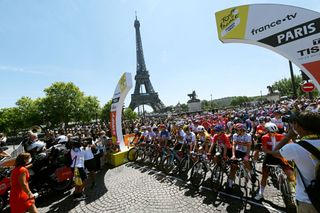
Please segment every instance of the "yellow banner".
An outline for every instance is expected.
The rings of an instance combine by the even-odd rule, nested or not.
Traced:
[[[215,14],[216,18],[217,27],[219,38],[220,40],[227,39],[243,39],[245,38],[246,28],[248,16],[249,6],[247,5],[243,5],[245,6],[240,6],[220,11]]]

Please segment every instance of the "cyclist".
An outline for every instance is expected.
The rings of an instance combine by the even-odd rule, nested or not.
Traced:
[[[195,151],[194,150],[196,146],[196,137],[195,133],[191,131],[189,126],[187,125],[186,124],[183,128],[183,129],[185,133],[185,140],[188,147],[189,145],[189,152]]]
[[[255,200],[261,200],[263,197],[264,190],[267,183],[267,179],[269,175],[269,171],[268,170],[267,165],[281,165],[281,166],[283,170],[287,175],[293,193],[294,189],[294,183],[295,179],[292,168],[289,165],[283,158],[277,158],[272,155],[271,154],[266,154],[263,162],[262,173],[261,183],[258,194],[255,196]],[[269,122],[265,124],[265,129],[266,127],[267,134],[262,137],[262,142],[263,150],[267,153],[269,152],[267,151],[273,151],[277,145],[285,136],[281,134],[277,133],[278,129],[277,125],[271,122]]]
[[[184,122],[182,121],[179,122],[178,121],[176,125],[177,129],[175,133],[176,142],[175,142],[174,146],[174,150],[178,150],[182,149],[184,143],[185,133],[183,130]]]
[[[227,157],[231,158],[232,156],[232,146],[230,143],[229,137],[225,134],[225,129],[223,125],[219,124],[214,127],[214,129],[215,133],[213,137],[211,145],[209,150],[208,155],[212,153],[213,155],[214,156],[215,156],[216,152],[215,153],[214,147],[218,146],[220,151],[221,148],[221,154],[222,154],[224,159],[228,158]],[[216,157],[214,157],[214,162],[214,163],[218,163],[216,161]],[[213,154],[212,152],[213,150]]]
[[[251,145],[252,141],[251,135],[246,133],[246,129],[247,129],[245,125],[241,123],[236,123],[234,129],[235,127],[237,134],[236,132],[233,136],[232,158],[233,159],[243,159],[245,168],[248,170],[251,176],[251,180],[253,183],[256,181],[256,177],[253,171],[249,162],[250,150]],[[229,177],[226,191],[229,193],[232,193],[232,187],[235,179],[235,175],[239,165],[233,164],[231,166],[230,176]]]
[[[278,131],[281,135],[284,131],[284,124],[282,120],[282,114],[280,110],[274,110],[273,113],[274,116],[271,120],[272,123],[276,124],[278,128]]]
[[[260,117],[259,118],[259,124],[256,128],[255,136],[256,140],[256,144],[255,144],[253,157],[255,163],[258,160],[260,151],[261,151],[262,141],[262,136],[266,134],[265,123],[265,118],[266,117],[262,116]]]
[[[197,141],[199,141],[202,145],[202,146],[204,149],[205,153],[208,153],[209,149],[209,145],[212,139],[211,140],[211,135],[205,130],[204,126],[200,125],[197,128]]]
[[[169,139],[170,141],[170,134],[168,130],[167,129],[165,124],[160,124],[159,126],[160,132],[159,143],[160,147],[166,147],[168,144]]]

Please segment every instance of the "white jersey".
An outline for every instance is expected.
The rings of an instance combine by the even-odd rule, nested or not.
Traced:
[[[190,134],[185,134],[185,136],[184,140],[185,140],[187,144],[192,145],[190,144],[194,145],[196,142],[196,138],[195,133],[191,132],[188,133]]]
[[[236,146],[236,150],[238,151],[245,152],[246,154],[247,150],[247,146],[249,142],[250,143],[252,142],[251,135],[248,134],[238,135],[236,132],[233,136],[233,142],[238,142],[238,143],[240,142],[241,144],[237,144]]]
[[[71,149],[71,157],[73,161],[71,165],[70,165],[71,167],[84,168],[84,163],[85,153],[83,149],[81,148],[74,148],[76,149]]]
[[[284,124],[281,118],[277,119],[278,118],[273,118],[272,117],[271,122],[277,125],[277,127],[281,129],[284,128]]]
[[[313,155],[301,146],[297,144],[293,143],[291,143],[286,145],[280,149],[280,154],[285,158],[288,160],[293,160],[299,169],[302,175],[303,175],[304,181],[307,186],[310,184],[311,180],[314,180],[316,176],[315,171],[316,173],[315,168],[316,166],[319,162]],[[297,171],[296,174],[297,178],[296,187],[296,198],[297,200],[302,202],[311,203],[306,192],[305,193],[305,188],[301,179],[301,177]],[[320,149],[320,140],[305,140],[317,148]]]

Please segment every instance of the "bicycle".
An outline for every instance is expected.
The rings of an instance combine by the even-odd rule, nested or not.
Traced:
[[[175,168],[179,167],[180,163],[181,162],[183,158],[182,154],[184,154],[180,151],[177,151],[173,149],[175,148],[170,148],[167,153],[167,155],[163,160],[161,164],[162,166],[162,168],[166,174],[168,174],[172,172]],[[181,152],[181,156],[180,154]]]
[[[129,150],[127,154],[127,157],[128,161],[132,162],[135,161],[144,161],[145,156],[144,151],[145,153],[145,145],[147,144],[143,143],[139,143],[135,145],[134,146],[134,147]]]
[[[188,178],[188,173],[194,164],[195,155],[192,151],[192,153],[185,153],[184,157],[181,161],[179,167],[179,174],[183,179],[187,180]]]
[[[210,168],[210,164],[208,159],[206,155],[201,153],[196,154],[196,155],[198,158],[197,162],[192,166],[191,171],[190,181],[192,184],[194,186],[198,188],[204,181],[206,177],[207,172],[213,170]]]
[[[239,158],[241,159],[231,159],[225,162],[231,166],[232,164],[236,164],[238,166],[238,170],[237,171],[236,176],[238,179],[238,185],[241,191],[244,192],[240,197],[242,202],[243,202],[244,209],[246,209],[248,198],[248,186],[250,178],[249,172],[246,169],[244,164],[243,159]],[[253,183],[252,185],[254,185]],[[242,181],[243,180],[245,181]],[[252,190],[253,192],[253,189]]]
[[[290,186],[290,182],[288,180],[287,176],[284,172],[281,166],[282,165],[270,165],[268,164],[266,165],[269,170],[270,176],[276,181],[278,189],[281,191],[281,195],[286,207],[287,211],[290,212],[294,212],[296,211],[296,207],[294,193],[291,188]]]
[[[223,181],[224,176],[224,172],[228,177],[229,167],[227,163],[226,165],[225,159],[224,159],[222,154],[222,150],[220,146],[216,147],[216,153],[214,157],[216,160],[217,161],[212,170],[211,179],[211,185],[213,189],[217,191],[221,189]]]

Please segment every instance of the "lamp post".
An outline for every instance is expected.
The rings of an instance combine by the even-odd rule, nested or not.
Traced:
[[[212,94],[209,95],[211,96],[210,104],[211,112],[212,110]]]

